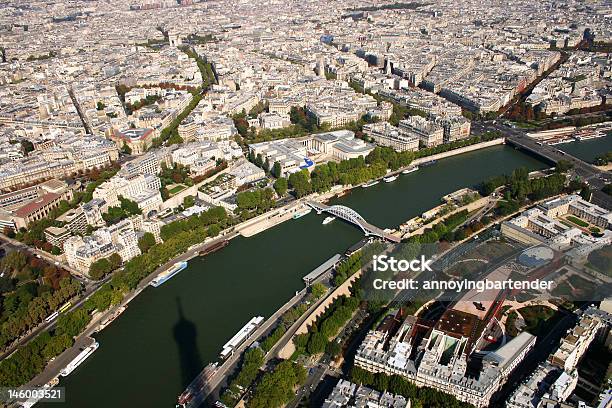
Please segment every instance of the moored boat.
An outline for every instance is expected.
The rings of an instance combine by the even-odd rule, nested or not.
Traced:
[[[181,261],[183,262],[178,262],[174,264],[171,268],[161,273],[155,278],[151,281],[150,286],[157,287],[164,283],[171,278],[183,270],[186,269],[187,265],[188,265],[186,261]]]
[[[417,166],[410,166],[410,167],[402,171],[402,174],[407,174],[418,171],[419,169],[419,167]]]
[[[379,180],[375,180],[371,181],[362,185],[363,188],[365,188],[375,185],[379,183]]]

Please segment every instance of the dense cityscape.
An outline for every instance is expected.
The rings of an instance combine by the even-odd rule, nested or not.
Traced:
[[[607,0],[402,2],[163,0],[10,0],[0,4],[0,403],[4,407],[66,407],[441,408],[612,408],[612,28],[612,4]]]

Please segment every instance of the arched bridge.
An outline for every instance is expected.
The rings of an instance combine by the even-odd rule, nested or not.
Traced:
[[[328,205],[312,201],[308,201],[305,203],[319,213],[325,212],[358,226],[363,231],[366,236],[377,236],[392,242],[399,243],[402,239],[370,224],[358,213],[354,210],[346,206],[338,205],[328,206]]]

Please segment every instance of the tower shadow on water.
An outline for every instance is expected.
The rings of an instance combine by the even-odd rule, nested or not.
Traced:
[[[173,335],[178,348],[181,367],[182,386],[187,386],[199,374],[202,369],[202,360],[197,347],[197,330],[195,324],[185,318],[180,299],[176,297],[178,316],[178,320],[173,327]]]

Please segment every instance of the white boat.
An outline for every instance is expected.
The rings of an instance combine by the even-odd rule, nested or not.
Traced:
[[[418,171],[419,169],[419,167],[417,166],[412,166],[402,171],[402,174],[407,174]]]
[[[332,216],[329,216],[325,218],[322,223],[324,225],[326,225],[330,223],[334,220],[335,220],[336,217]]]
[[[383,180],[384,181],[387,183],[389,183],[395,181],[398,177],[399,176],[396,175],[392,176],[384,177]]]
[[[151,282],[149,286],[158,287],[165,282],[183,270],[187,268],[188,264],[187,261],[177,262],[171,268],[161,273],[155,278]]]
[[[308,208],[301,212],[297,212],[293,215],[293,219],[297,219],[302,217],[308,214],[312,211],[312,208],[308,207]]]
[[[94,343],[80,352],[75,359],[70,362],[65,368],[60,371],[60,375],[64,377],[68,376],[72,372],[90,356],[94,351],[98,349],[99,345],[98,341]]]
[[[373,181],[363,184],[362,187],[365,188],[375,185],[379,183],[379,180],[373,180]]]

